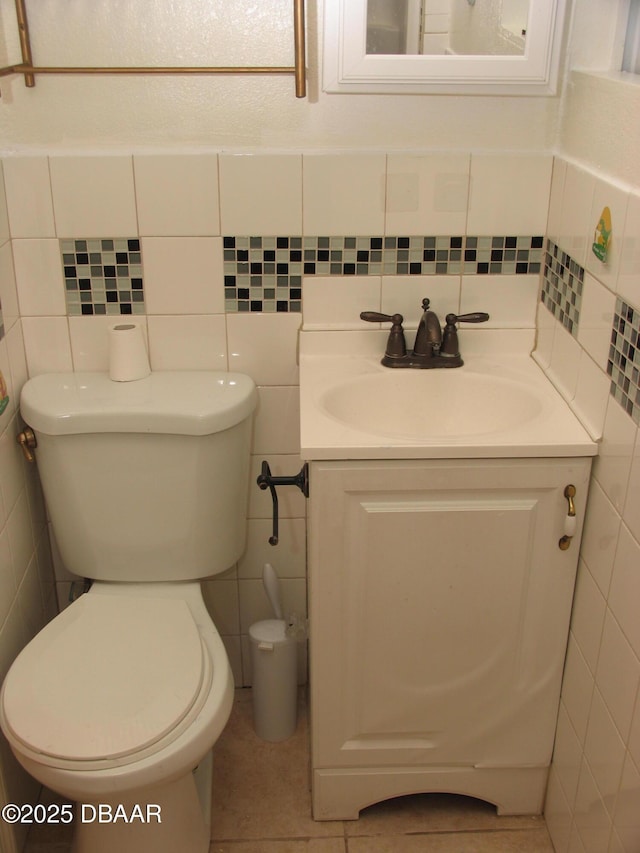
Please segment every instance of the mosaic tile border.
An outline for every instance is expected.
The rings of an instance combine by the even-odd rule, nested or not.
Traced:
[[[145,314],[144,291],[140,242],[138,238],[99,238],[95,239],[63,239],[59,241],[64,277],[67,312],[68,316],[95,315],[128,315]]]
[[[581,306],[585,270],[566,253],[550,240],[547,241],[542,283],[541,300],[554,317],[575,337],[577,336]]]
[[[300,311],[303,276],[395,275],[538,275],[541,269],[544,241],[543,236],[448,236],[374,237],[224,236],[223,240],[225,296],[225,307],[227,312]]]
[[[617,297],[607,370],[612,379],[610,393],[635,422],[640,426],[640,311]]]

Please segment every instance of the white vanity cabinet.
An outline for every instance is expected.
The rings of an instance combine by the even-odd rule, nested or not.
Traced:
[[[541,812],[552,750],[591,458],[518,458],[502,459],[321,461],[310,464],[309,559],[313,803],[315,819],[355,819],[364,806],[400,794],[434,791],[467,794],[494,802],[502,814]],[[575,485],[576,531],[568,550],[559,549],[570,507],[564,488]]]

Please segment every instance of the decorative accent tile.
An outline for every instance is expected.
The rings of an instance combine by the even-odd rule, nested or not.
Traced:
[[[576,338],[580,313],[585,270],[566,253],[550,240],[547,240],[542,286],[541,300],[553,316]]]
[[[302,276],[397,275],[480,275],[484,274],[527,275],[540,273],[543,251],[543,236],[518,236],[472,237],[468,236],[352,237],[266,237],[228,236],[223,238],[224,252],[225,304],[227,312],[277,311],[300,311]]]
[[[136,238],[106,238],[102,239],[64,239],[59,241],[63,267],[67,312],[69,316],[86,315],[123,315],[144,314],[145,308],[140,241]]]
[[[229,312],[300,312],[303,268],[303,241],[301,237],[223,237],[225,308]]]
[[[607,371],[612,378],[610,393],[636,423],[640,425],[640,310],[617,298],[616,303]]]

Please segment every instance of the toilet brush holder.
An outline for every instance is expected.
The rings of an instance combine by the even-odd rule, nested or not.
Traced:
[[[272,619],[254,623],[249,630],[252,666],[252,685],[254,728],[259,737],[267,741],[276,742],[285,740],[295,733],[297,722],[297,644],[294,636],[288,636],[286,622],[281,619]]]

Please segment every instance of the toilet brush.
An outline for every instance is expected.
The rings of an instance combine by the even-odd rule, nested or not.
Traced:
[[[265,563],[263,571],[263,584],[268,598],[270,602],[276,618],[283,619],[281,602],[278,577],[274,569],[270,563]]]

